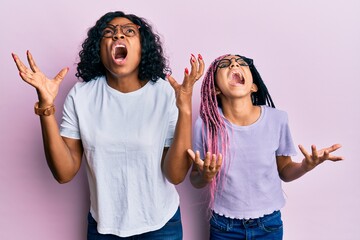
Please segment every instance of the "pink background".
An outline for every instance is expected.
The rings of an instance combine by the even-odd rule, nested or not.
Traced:
[[[33,112],[36,95],[33,88],[21,81],[11,57],[11,52],[16,52],[23,60],[27,49],[31,50],[40,68],[49,76],[53,76],[63,67],[70,66],[70,71],[63,83],[56,102],[57,108],[56,116],[60,121],[64,97],[75,82],[77,55],[88,28],[101,16],[108,11],[119,10],[139,15],[149,20],[161,35],[173,70],[173,76],[181,81],[183,69],[187,67],[191,53],[201,53],[207,63],[223,53],[240,53],[253,58],[269,89],[278,108],[288,111],[294,142],[309,147],[313,144],[323,147],[340,142],[344,147],[337,152],[347,160],[337,163],[327,162],[297,181],[282,185],[288,201],[283,211],[285,239],[298,240],[310,239],[345,240],[359,239],[360,193],[360,162],[356,154],[359,149],[360,117],[359,103],[360,73],[360,4],[359,0],[311,1],[278,0],[270,1],[203,1],[185,0],[176,2],[155,0],[149,1],[99,1],[79,0],[49,1],[43,0],[21,1],[4,1],[0,3],[1,14],[0,65],[2,77],[0,84],[0,154],[0,239],[9,240],[35,239],[40,240],[75,240],[86,239],[86,217],[89,205],[87,183],[83,166],[74,180],[62,186],[54,180],[47,166],[43,153],[39,119]],[[203,190],[194,190],[187,180],[178,187],[180,195],[185,240],[198,240],[207,239],[208,227],[204,216],[202,200]],[[196,86],[194,101],[194,117],[197,117],[200,81]],[[300,152],[294,160],[302,160]]]

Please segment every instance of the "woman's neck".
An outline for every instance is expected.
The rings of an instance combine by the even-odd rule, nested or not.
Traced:
[[[135,91],[143,87],[147,82],[148,81],[144,81],[140,80],[137,76],[129,76],[119,77],[115,77],[112,75],[108,74],[106,78],[107,79],[107,83],[110,87],[115,89],[123,93],[127,93]]]

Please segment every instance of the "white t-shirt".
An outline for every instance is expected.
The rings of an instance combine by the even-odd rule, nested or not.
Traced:
[[[179,205],[179,197],[174,185],[167,181],[161,170],[161,160],[164,147],[169,147],[172,142],[178,115],[178,110],[175,103],[175,96],[174,91],[168,82],[160,79],[155,83],[150,81],[139,90],[128,93],[122,93],[110,87],[103,76],[93,81],[76,83],[66,98],[60,132],[62,136],[75,139],[81,139],[84,150],[91,202],[90,212],[98,224],[98,232],[105,234],[112,234],[125,237],[161,229],[175,213]]]
[[[280,179],[277,168],[276,156],[289,156],[296,155],[296,150],[293,143],[288,123],[287,113],[283,111],[265,106],[261,106],[261,114],[258,120],[254,123],[248,126],[238,126],[231,123],[223,116],[221,109],[219,109],[220,113],[223,117],[229,137],[229,146],[227,155],[224,160],[221,174],[220,183],[221,189],[215,193],[215,198],[213,209],[216,213],[227,217],[241,219],[258,218],[280,209],[284,206],[285,201]],[[203,158],[204,154],[202,134],[203,122],[200,116],[195,123],[194,138],[194,150],[199,150]]]

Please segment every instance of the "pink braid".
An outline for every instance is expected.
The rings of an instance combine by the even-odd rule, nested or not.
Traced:
[[[220,114],[218,110],[218,103],[216,95],[215,82],[215,74],[219,60],[229,55],[223,55],[214,60],[209,67],[206,73],[202,83],[201,89],[201,93],[200,116],[204,123],[202,131],[202,138],[203,142],[204,156],[205,156],[207,151],[217,155],[220,153],[223,155],[223,162],[222,167],[220,171],[210,185],[210,192],[209,211],[213,206],[214,202],[215,192],[221,189],[218,184],[222,182],[221,174],[228,165],[227,153],[228,145],[229,141],[225,123],[223,118]]]

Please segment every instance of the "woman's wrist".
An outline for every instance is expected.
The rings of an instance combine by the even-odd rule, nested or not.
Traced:
[[[34,106],[34,111],[36,115],[43,116],[49,116],[55,114],[55,105],[53,104],[48,104],[42,103],[41,106],[39,102],[36,102]]]

